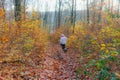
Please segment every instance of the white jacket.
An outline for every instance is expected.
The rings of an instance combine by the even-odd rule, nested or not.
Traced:
[[[60,38],[60,44],[66,44],[67,40],[67,37],[64,36]]]

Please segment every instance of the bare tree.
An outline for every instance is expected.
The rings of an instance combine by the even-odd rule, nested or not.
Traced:
[[[111,0],[108,0],[108,8],[109,12],[111,12],[111,8],[110,10],[111,6]]]
[[[71,19],[70,17],[71,21],[72,26],[73,25],[73,21],[74,13],[73,14],[74,8],[74,0],[72,0],[72,6],[71,15]]]
[[[58,15],[58,27],[60,27],[61,23],[61,6],[62,2],[63,1],[59,0],[59,6],[58,10],[59,8]]]
[[[47,12],[48,8],[48,4],[46,4],[46,8],[45,11],[46,9],[44,16],[43,21],[44,19],[43,26],[46,28],[48,21],[47,23],[48,19],[48,10]]]
[[[74,32],[75,25],[76,19],[76,0],[72,0],[71,3],[72,1],[71,13],[71,19],[70,17],[71,21],[71,25],[73,26],[73,34]]]
[[[0,0],[0,8],[3,8],[4,9],[5,0]]]
[[[26,10],[27,0],[23,0],[23,16],[24,14],[23,18],[25,21],[26,17]]]
[[[98,22],[100,22],[101,21],[102,13],[101,13],[103,8],[103,4],[104,0],[100,0],[100,5],[98,18]]]
[[[55,13],[54,18],[55,22],[54,31],[55,29],[58,25],[58,19],[57,15],[58,17],[57,10],[57,2],[56,0],[55,9]]]
[[[14,0],[15,2],[15,19],[16,21],[20,21],[21,16],[20,12],[21,14],[21,0]]]
[[[113,0],[111,0],[111,13],[113,13]]]
[[[120,0],[118,0],[118,5],[117,14],[119,18],[120,13],[119,15],[120,9]]]
[[[86,4],[87,8],[87,22],[89,25],[89,0],[87,0]]]
[[[74,18],[73,29],[75,27],[76,17],[76,0],[75,0],[74,4],[75,2],[74,7]],[[73,32],[74,32],[74,31],[73,30]]]

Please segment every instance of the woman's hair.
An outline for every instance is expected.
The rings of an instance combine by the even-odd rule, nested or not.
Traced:
[[[64,37],[66,35],[62,34],[61,33],[61,37]]]

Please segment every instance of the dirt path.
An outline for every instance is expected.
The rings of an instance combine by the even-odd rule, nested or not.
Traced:
[[[75,80],[76,76],[75,71],[78,65],[78,61],[76,60],[78,60],[76,56],[74,55],[76,54],[69,51],[66,53],[65,54],[62,50],[61,52],[60,46],[56,45],[53,45],[50,47],[50,51],[47,51],[47,53],[43,55],[43,61],[44,59],[43,64],[43,69],[40,71],[43,73],[40,73],[40,80]]]
[[[50,45],[46,51],[42,55],[42,61],[38,61],[37,63],[41,62],[39,63],[41,64],[35,64],[36,60],[37,61],[36,59],[41,59],[34,56],[36,55],[33,55],[33,60],[28,62],[28,65],[25,64],[20,62],[19,64],[18,62],[12,63],[1,63],[0,66],[0,80],[77,80],[75,79],[76,77],[75,70],[76,70],[79,64],[77,60],[79,60],[76,53],[73,51],[69,49],[67,53],[64,53],[61,49],[59,45]]]

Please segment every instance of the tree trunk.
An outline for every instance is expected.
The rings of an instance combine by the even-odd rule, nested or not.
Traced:
[[[111,13],[113,13],[113,0],[111,0]]]
[[[21,0],[15,0],[15,21],[20,21],[21,15]]]
[[[59,0],[59,7],[58,18],[58,27],[60,27],[61,23],[61,0]]]
[[[87,8],[87,22],[89,25],[89,2],[88,1],[90,0],[87,0],[86,4]]]
[[[111,4],[110,6],[111,2],[110,4],[111,0],[108,0],[108,9],[110,13],[111,9],[110,10],[111,6],[110,8]]]
[[[101,22],[102,12],[101,14],[102,11],[103,6],[102,8],[103,5],[101,4],[105,1],[103,0],[101,0],[100,3],[100,7],[99,12],[100,10],[98,17],[98,22]]]
[[[71,15],[71,19],[70,17],[71,21],[71,25],[73,25],[73,20],[74,14],[73,16],[74,4],[74,0],[72,0],[72,6]]]
[[[25,21],[26,17],[26,0],[22,0],[24,1],[23,4],[24,4],[23,7],[24,19]]]
[[[74,9],[74,17],[73,28],[73,34],[74,32],[75,25],[76,19],[76,0],[75,0],[74,4],[75,2]]]
[[[47,28],[48,18],[48,11],[47,13],[48,8],[48,4],[46,4],[46,8],[45,11],[46,9],[44,17],[43,21],[44,19],[43,27]]]
[[[0,0],[0,8],[3,8],[4,10],[4,6],[5,0]]]
[[[120,9],[120,0],[118,2],[118,9],[117,14],[119,19],[120,13],[119,15]]]
[[[54,17],[55,23],[54,22],[55,27],[54,25],[54,32],[58,26],[58,18],[57,5],[57,0],[56,2],[55,9],[55,13]]]

